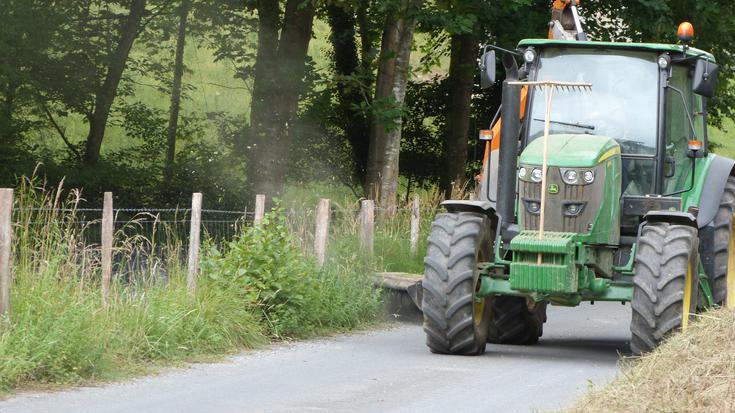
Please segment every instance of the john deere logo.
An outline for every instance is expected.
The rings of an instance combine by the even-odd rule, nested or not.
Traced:
[[[548,188],[548,192],[551,194],[557,194],[559,191],[559,186],[556,184],[550,184]]]

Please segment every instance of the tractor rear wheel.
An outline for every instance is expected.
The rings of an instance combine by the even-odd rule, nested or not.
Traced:
[[[735,287],[735,235],[733,217],[735,213],[735,178],[731,177],[727,181],[718,210],[713,221],[714,231],[714,240],[710,257],[713,257],[713,274],[708,280],[715,304],[724,305],[728,294],[728,285]],[[727,303],[734,306],[734,303]]]
[[[423,292],[422,307],[424,318],[423,328],[426,334],[426,343],[433,353],[463,355],[475,355],[484,353],[490,316],[490,306],[487,298],[479,298],[475,296],[480,286],[478,264],[490,260],[494,233],[491,222],[485,215],[475,213],[462,212],[439,214],[434,221],[428,241],[428,247],[425,259],[425,274],[422,283]]]
[[[640,354],[652,350],[670,333],[680,328],[686,328],[697,308],[698,274],[698,242],[697,229],[689,226],[664,223],[653,223],[644,227],[638,242],[638,249],[635,260],[634,290],[631,304],[632,308],[631,333],[632,331],[631,349],[634,354]]]
[[[526,298],[509,296],[496,296],[491,299],[491,317],[488,338],[488,342],[498,344],[532,345],[537,343],[543,332],[543,324],[546,320],[546,302],[529,302]]]

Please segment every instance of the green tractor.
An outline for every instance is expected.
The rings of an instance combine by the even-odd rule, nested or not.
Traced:
[[[427,345],[433,353],[471,355],[483,353],[487,343],[528,345],[536,343],[542,334],[547,305],[576,306],[582,302],[611,301],[632,304],[631,349],[636,355],[653,349],[671,332],[685,328],[697,311],[717,305],[735,306],[735,239],[732,226],[735,209],[735,161],[707,152],[707,99],[714,95],[718,67],[712,54],[685,45],[534,39],[521,41],[516,51],[506,51],[502,59],[506,74],[497,132],[481,131],[488,144],[477,200],[448,200],[431,227],[423,280],[408,290],[423,312]],[[547,108],[543,89],[522,85],[546,81],[589,84],[592,88],[583,92],[561,89]],[[485,83],[494,83],[495,51],[485,48],[481,63]]]

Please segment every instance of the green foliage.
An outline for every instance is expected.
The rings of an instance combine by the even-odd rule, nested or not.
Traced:
[[[31,178],[16,193],[20,206],[34,206],[38,209],[22,208],[16,217],[14,275],[9,317],[0,320],[0,393],[30,383],[71,384],[118,377],[148,371],[150,366],[225,354],[267,343],[269,338],[300,337],[349,329],[374,320],[381,308],[378,296],[364,270],[349,259],[334,259],[322,270],[303,257],[288,233],[283,215],[275,212],[267,216],[262,226],[248,230],[221,251],[210,246],[205,250],[196,294],[189,294],[184,268],[178,261],[180,253],[176,245],[149,245],[149,250],[170,250],[174,256],[163,261],[155,259],[125,279],[115,278],[108,307],[103,306],[100,294],[99,263],[93,250],[84,245],[73,213],[58,214],[51,207],[77,208],[78,199],[56,199],[57,191],[47,191]],[[116,242],[121,268],[134,258],[124,252],[135,250],[137,239],[118,236]]]
[[[0,45],[6,56],[0,62],[0,185],[11,186],[42,162],[42,171],[52,181],[66,180],[85,189],[85,197],[96,204],[104,190],[113,190],[125,206],[171,206],[187,204],[190,191],[203,191],[209,207],[240,209],[253,197],[242,190],[249,185],[245,157],[254,149],[246,137],[255,65],[264,54],[258,54],[259,2],[232,0],[192,0],[185,57],[184,89],[173,184],[161,188],[179,6],[181,1],[149,0],[140,33],[127,60],[108,124],[100,162],[94,167],[81,166],[80,159],[98,91],[105,78],[131,1],[65,1],[51,6],[40,0],[7,0],[0,9]],[[318,2],[305,76],[299,87],[298,119],[288,123],[294,141],[289,150],[287,178],[293,183],[322,182],[349,186],[359,197],[367,166],[369,123],[395,128],[398,115],[404,118],[400,166],[402,177],[424,186],[438,182],[445,170],[448,102],[446,78],[452,35],[473,33],[477,41],[513,48],[521,37],[545,37],[551,2],[544,0],[514,0],[492,3],[476,0],[425,1],[415,15],[419,26],[411,65],[414,74],[404,108],[389,99],[373,100],[381,33],[387,16],[396,14],[405,2],[397,0],[365,1]],[[690,3],[666,0],[588,0],[581,4],[586,29],[595,40],[677,42],[674,29],[681,20],[693,21],[697,35],[694,46],[714,52],[720,64],[719,92],[711,102],[713,124],[720,127],[727,118],[735,117],[735,90],[732,86],[735,2],[725,0]],[[475,143],[476,130],[487,127],[499,103],[499,87],[473,93],[470,142]],[[476,173],[476,159],[481,153],[476,144],[469,147],[468,178]],[[290,76],[280,76],[275,83],[291,82]]]
[[[369,282],[357,282],[359,270],[338,262],[333,269],[319,270],[312,258],[307,258],[297,246],[287,225],[285,216],[280,208],[276,208],[264,217],[260,225],[245,230],[221,251],[213,245],[209,246],[208,258],[202,265],[203,271],[214,283],[230,288],[236,285],[243,302],[258,308],[270,335],[277,338],[309,336],[329,328],[348,328],[363,320],[371,319],[377,312],[377,301]]]
[[[260,308],[266,322],[270,324],[270,331],[275,337],[293,335],[300,326],[298,318],[304,311],[311,299],[309,295],[314,289],[309,274],[315,270],[315,265],[302,256],[291,238],[280,210],[276,209],[265,217],[261,224],[243,232],[227,245],[226,254],[211,246],[210,259],[203,264],[204,272],[212,279],[223,285],[237,285],[241,292],[243,302]]]
[[[178,361],[198,356],[222,354],[264,343],[264,337],[251,309],[243,305],[236,292],[212,286],[205,281],[195,297],[188,295],[185,280],[176,275],[168,285],[148,286],[140,293],[117,285],[109,309],[102,306],[96,283],[86,286],[79,278],[50,271],[43,274],[24,272],[18,275],[12,291],[13,310],[0,331],[0,392],[27,382],[46,383],[77,383],[97,379],[105,379],[143,369],[151,361]]]

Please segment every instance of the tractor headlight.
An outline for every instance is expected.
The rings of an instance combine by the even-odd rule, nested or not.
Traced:
[[[594,182],[594,177],[595,179],[594,172],[592,171],[585,171],[583,174],[583,180],[588,184],[590,184]]]
[[[571,217],[575,217],[581,214],[584,209],[585,205],[584,203],[569,203],[565,205],[564,212],[565,215]]]
[[[540,204],[539,202],[531,201],[527,201],[526,203],[526,207],[529,212],[535,214],[539,212],[540,208]]]
[[[578,181],[578,175],[577,171],[573,170],[567,170],[562,174],[563,179],[566,184],[575,185]]]
[[[522,167],[519,169],[518,176],[521,179],[525,179],[526,177],[527,171],[525,167]]]
[[[524,61],[529,64],[533,63],[536,57],[536,53],[534,49],[533,48],[529,48],[523,53]]]
[[[531,180],[536,183],[541,182],[542,178],[542,170],[538,168],[534,168],[531,174]]]

